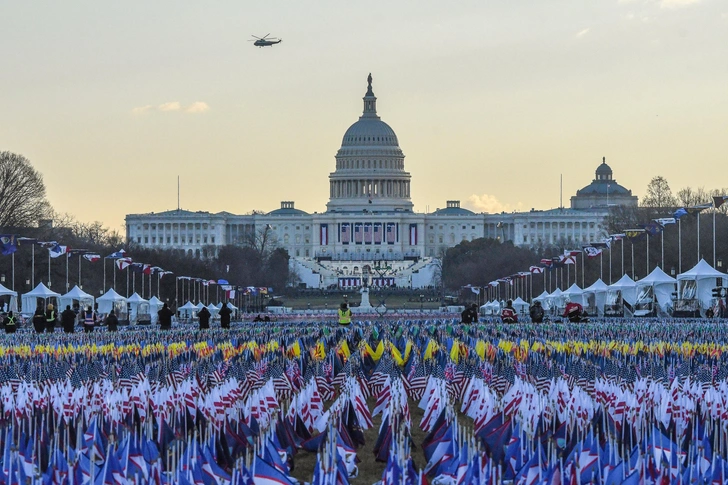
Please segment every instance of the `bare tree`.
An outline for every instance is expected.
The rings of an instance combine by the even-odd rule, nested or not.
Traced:
[[[254,249],[260,256],[263,260],[267,260],[268,257],[278,245],[278,239],[270,224],[266,224],[265,226],[252,233],[246,235],[244,246]]]
[[[642,199],[641,204],[644,207],[660,208],[673,207],[677,206],[677,200],[673,195],[667,180],[661,176],[656,176],[648,183],[646,194]]]
[[[689,187],[685,187],[677,192],[678,203],[684,207],[688,207],[713,201],[712,200],[711,195],[702,187],[695,189]]]
[[[39,220],[47,216],[50,211],[50,206],[46,199],[46,193],[42,175],[36,171],[25,157],[4,150],[0,155],[0,226],[36,226]]]

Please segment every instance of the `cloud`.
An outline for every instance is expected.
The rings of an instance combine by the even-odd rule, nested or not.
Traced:
[[[588,33],[590,29],[591,28],[585,28],[576,34],[577,39],[578,38],[582,37]]]
[[[210,109],[208,104],[204,102],[199,102],[199,101],[193,103],[187,107],[185,108],[185,112],[190,113],[201,113],[209,110]]]
[[[175,101],[173,102],[169,102],[161,104],[158,108],[161,111],[177,111],[181,109],[181,105],[179,101]]]
[[[700,2],[700,0],[661,0],[660,5],[661,8],[665,8],[672,9],[685,7],[696,4]]]
[[[147,106],[142,106],[133,108],[132,110],[132,114],[141,114],[145,113],[150,110],[153,109],[153,105],[145,105]]]
[[[500,202],[494,195],[486,194],[479,195],[475,194],[469,196],[465,205],[476,212],[498,213],[503,212],[511,212],[515,210],[522,210],[522,203],[517,203],[515,207],[509,204]]]

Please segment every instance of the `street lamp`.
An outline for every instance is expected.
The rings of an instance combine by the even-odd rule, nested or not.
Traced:
[[[723,263],[722,259],[718,258],[720,259],[717,259],[717,266],[718,268],[722,268],[723,264]]]
[[[673,276],[674,277],[676,273],[675,267],[672,267],[670,271],[671,276]]]

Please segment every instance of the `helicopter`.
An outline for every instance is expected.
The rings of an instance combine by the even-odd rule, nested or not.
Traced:
[[[278,43],[282,42],[282,39],[268,38],[270,33],[262,37],[258,37],[254,35],[252,36],[256,39],[254,42],[254,46],[260,47],[271,46]],[[252,38],[250,41],[253,42]]]

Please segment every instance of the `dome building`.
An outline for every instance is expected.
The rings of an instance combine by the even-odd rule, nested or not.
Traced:
[[[394,130],[377,116],[376,99],[372,89],[371,73],[368,77],[368,89],[363,99],[364,105],[363,113],[359,120],[350,126],[344,134],[341,147],[336,154],[336,170],[329,175],[330,185],[330,200],[326,208],[331,212],[340,212],[370,210],[383,211],[412,211],[413,205],[410,198],[411,175],[404,170],[404,155],[400,147]]]
[[[597,168],[595,174],[595,179],[587,186],[577,191],[576,195],[571,197],[571,209],[587,209],[599,207],[605,208],[611,206],[638,206],[638,197],[632,195],[631,191],[620,185],[613,178],[613,173],[611,168],[607,163],[604,156],[603,161]]]
[[[606,234],[605,219],[610,205],[636,205],[638,199],[612,178],[612,171],[605,161],[597,168],[595,180],[572,197],[571,209],[489,214],[477,213],[460,206],[460,200],[447,200],[445,207],[425,212],[415,212],[411,197],[411,174],[405,170],[404,155],[394,130],[379,117],[370,73],[361,116],[346,131],[335,157],[335,170],[329,173],[329,199],[323,212],[307,212],[297,208],[293,200],[282,200],[280,207],[267,212],[253,212],[246,214],[194,212],[177,209],[160,213],[128,214],[126,218],[127,241],[149,248],[183,250],[191,257],[211,258],[225,245],[247,246],[252,242],[267,241],[288,251],[291,266],[300,279],[300,284],[310,288],[377,286],[420,288],[433,285],[440,259],[447,248],[483,237],[509,241],[524,247],[572,247],[603,239]]]

